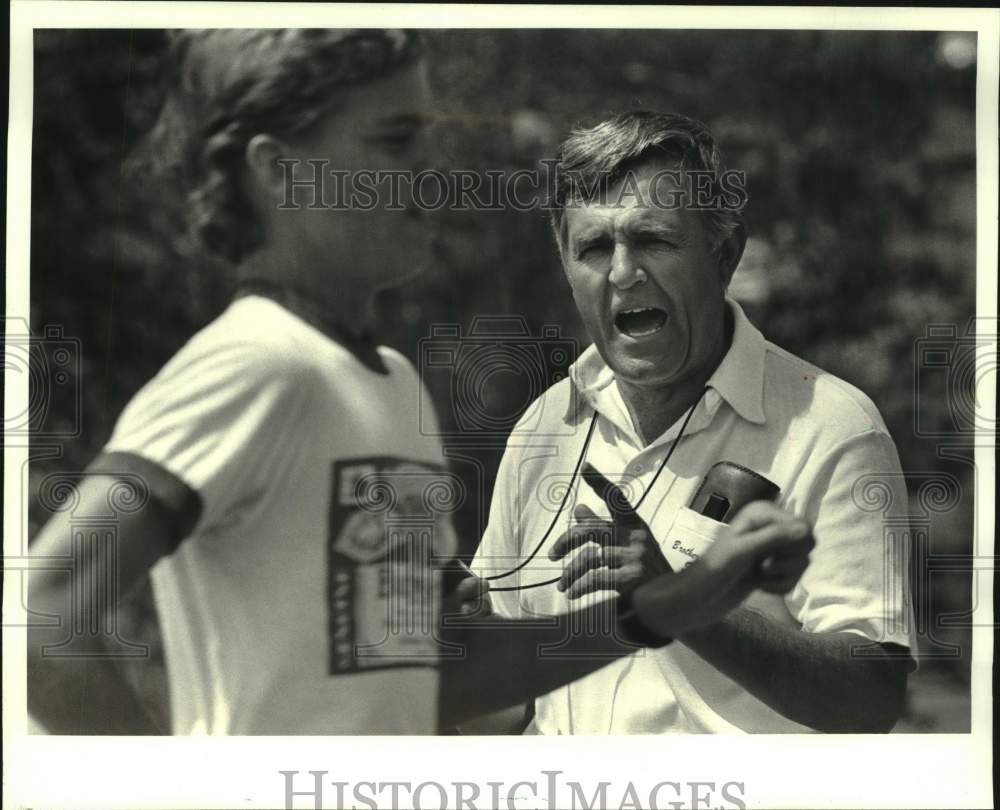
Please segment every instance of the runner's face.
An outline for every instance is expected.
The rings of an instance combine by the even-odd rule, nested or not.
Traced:
[[[432,232],[428,216],[412,205],[407,182],[388,179],[377,185],[376,172],[387,178],[393,173],[417,173],[429,165],[427,129],[431,102],[425,66],[420,64],[348,91],[338,103],[336,110],[296,143],[296,177],[312,178],[314,169],[305,160],[322,160],[323,206],[310,210],[311,189],[299,186],[299,238],[303,241],[320,284],[332,275],[339,284],[350,284],[373,290],[397,285],[417,275],[423,267]],[[395,181],[403,193],[391,192]]]

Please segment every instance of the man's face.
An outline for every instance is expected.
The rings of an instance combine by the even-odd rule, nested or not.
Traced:
[[[679,188],[665,172],[673,167],[654,161],[632,171],[634,182],[620,182],[603,201],[566,208],[561,239],[563,264],[580,315],[601,356],[623,382],[645,387],[665,386],[713,370],[725,329],[724,292],[733,268],[725,269],[712,253],[703,222],[705,214],[670,205],[670,191]]]
[[[346,92],[336,109],[295,145],[298,158],[325,160],[328,169],[344,174],[344,179],[335,180],[328,172],[324,178],[326,203],[351,204],[346,210],[299,210],[296,231],[318,273],[333,273],[340,284],[358,283],[372,290],[401,283],[419,272],[426,260],[431,228],[428,217],[413,206],[409,182],[396,180],[375,185],[375,171],[416,173],[428,167],[427,129],[431,100],[424,65],[417,65]],[[308,203],[311,190],[299,188],[298,201]],[[299,176],[311,176],[312,168],[304,163],[297,170]],[[356,187],[352,185],[367,172],[371,176]],[[394,182],[402,194],[390,192]]]

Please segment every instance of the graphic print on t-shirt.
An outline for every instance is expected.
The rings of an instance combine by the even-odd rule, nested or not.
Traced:
[[[431,465],[390,457],[370,457],[335,462],[333,468],[328,543],[328,597],[330,674],[343,674],[387,667],[437,665],[438,657],[436,628],[440,607],[440,565],[453,557],[456,543],[450,520],[461,486],[456,477]]]

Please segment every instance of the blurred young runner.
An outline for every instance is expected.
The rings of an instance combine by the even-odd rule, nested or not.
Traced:
[[[278,30],[192,30],[173,35],[174,90],[164,111],[157,140],[178,149],[188,181],[191,222],[204,247],[237,265],[238,294],[225,313],[189,341],[129,403],[81,489],[81,509],[106,507],[105,493],[123,473],[136,473],[149,487],[150,504],[122,525],[118,562],[123,592],[150,569],[164,641],[175,733],[377,733],[426,731],[434,727],[436,675],[432,667],[389,667],[376,655],[365,673],[337,663],[345,621],[356,612],[379,616],[379,592],[364,530],[382,515],[365,511],[355,492],[358,481],[396,471],[411,489],[442,468],[441,446],[410,427],[423,391],[414,369],[398,352],[376,345],[369,333],[374,292],[415,274],[426,229],[412,211],[310,210],[310,188],[288,199],[282,158],[299,162],[289,170],[296,177],[313,176],[308,160],[329,162],[315,170],[419,169],[428,90],[417,37],[400,31]],[[428,635],[396,634],[397,654],[433,653]],[[63,526],[53,523],[40,539],[36,554],[57,551],[67,542]],[[447,559],[455,551],[444,523],[434,553]]]
[[[125,594],[150,571],[167,662],[173,734],[325,734],[430,733],[474,714],[526,701],[632,650],[609,638],[577,640],[578,650],[601,654],[538,663],[537,645],[569,639],[567,624],[520,629],[513,644],[493,645],[489,630],[438,631],[440,566],[455,554],[455,539],[439,496],[451,486],[439,440],[420,434],[416,415],[431,408],[415,370],[398,352],[377,345],[370,333],[375,292],[405,282],[419,269],[428,228],[416,210],[385,205],[327,208],[322,178],[332,169],[350,175],[372,169],[414,171],[424,168],[429,92],[418,36],[396,30],[192,30],[172,35],[174,86],[160,125],[159,141],[176,149],[186,171],[192,225],[204,247],[236,265],[240,289],[226,312],[190,340],[125,408],[108,442],[79,485],[73,520],[105,516],[123,486],[141,507],[120,513],[117,549],[76,538],[64,512],[45,526],[31,552],[41,562],[31,579],[31,609],[64,618],[61,628],[35,627],[29,635],[29,711],[54,732],[99,726],[107,732],[159,731],[105,652],[100,633],[74,637],[74,651],[87,653],[104,684],[91,694],[74,661],[51,654],[67,638],[67,620],[105,628],[117,605],[106,594]],[[758,583],[755,563],[776,545],[763,538],[719,552],[701,568],[638,594],[635,602],[651,634],[637,643],[666,642],[675,632],[715,619]],[[462,584],[463,599],[475,603],[483,587],[472,577]],[[785,545],[805,563],[810,540]],[[287,175],[321,180],[289,189]],[[72,571],[44,566],[75,559]],[[117,573],[117,589],[101,579]]]

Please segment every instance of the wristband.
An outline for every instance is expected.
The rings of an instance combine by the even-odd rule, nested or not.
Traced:
[[[620,594],[617,601],[617,619],[620,630],[622,631],[627,642],[645,647],[656,648],[664,647],[673,641],[672,637],[660,635],[643,624],[636,613],[632,599],[635,588],[632,588]]]

